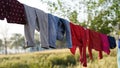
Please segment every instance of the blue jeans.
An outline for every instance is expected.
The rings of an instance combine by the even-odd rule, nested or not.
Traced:
[[[69,22],[66,20],[65,19],[59,18],[55,16],[50,14],[48,14],[48,24],[49,24],[49,28],[48,31],[49,31],[49,43],[51,48],[52,47],[52,48],[56,48],[56,44],[55,44],[56,43],[56,40],[63,40],[64,37],[64,35],[66,36],[66,42],[68,46],[68,48],[71,48],[72,47],[72,41],[71,41],[71,32],[70,32],[70,25]],[[66,35],[65,34],[66,34]]]
[[[70,48],[72,48],[72,42],[71,33],[70,26],[70,22],[62,18],[61,17],[59,21],[61,22],[58,22],[62,25],[58,25],[59,29],[58,27],[59,34],[58,32],[58,39],[62,39],[64,36],[65,33],[67,47]],[[60,34],[62,35],[59,35]]]
[[[48,40],[49,42],[49,46],[52,48],[56,48],[56,43],[55,45],[57,38],[56,40],[57,34],[57,27],[59,19],[59,18],[50,14],[48,14],[48,26],[49,24],[48,28],[49,34],[48,32],[49,36],[48,34],[49,38]]]

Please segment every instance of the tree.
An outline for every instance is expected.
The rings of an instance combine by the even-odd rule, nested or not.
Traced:
[[[18,50],[19,53],[19,48],[24,46],[25,42],[24,37],[20,34],[15,33],[15,35],[14,33],[10,39],[11,40],[11,44],[10,48],[14,48]]]
[[[3,42],[0,38],[0,50],[1,50],[3,46]]]
[[[93,30],[107,34],[109,34],[114,31],[115,31],[116,27],[115,29],[115,26],[120,23],[120,10],[119,5],[120,7],[120,1],[118,0],[83,0],[85,1],[81,0],[80,0],[76,2],[76,0],[58,0],[54,2],[55,1],[51,1],[41,0],[43,2],[48,4],[50,12],[54,14],[57,14],[62,17],[66,18],[66,17],[70,19],[68,20],[74,21],[72,22],[77,23],[87,28],[89,28]],[[81,12],[83,12],[86,17],[85,17],[83,22],[81,22],[77,19],[80,15]],[[70,3],[65,3],[68,2]]]
[[[35,43],[35,46],[30,48],[30,52],[31,50],[32,52],[41,50],[40,41],[40,36],[39,32],[35,32],[35,39],[34,37],[35,41],[34,39]]]
[[[40,50],[40,36],[38,32],[35,32],[35,43],[36,47],[35,45],[35,50],[38,51]]]
[[[8,42],[8,33],[9,29],[7,25],[5,24],[1,27],[0,32],[0,33],[2,37],[3,45],[5,52],[5,54],[9,53],[7,52]]]
[[[93,19],[89,21],[91,22],[88,22],[92,25],[90,25],[90,29],[92,29],[106,34],[110,34],[110,33],[115,31],[116,28],[114,28],[118,23],[120,21],[116,20],[120,17],[117,16],[120,15],[119,13],[118,15],[118,11],[119,9],[120,10],[119,8],[118,10],[118,2],[119,4],[120,0],[119,3],[117,0],[117,2],[114,0],[109,0],[111,1],[107,0],[103,1],[104,0],[99,0],[102,1],[102,6],[99,6],[103,9],[99,10],[99,13],[98,10],[97,11],[98,13],[94,12],[95,15]],[[97,6],[96,8],[98,8]],[[114,10],[115,9],[117,10]],[[119,12],[120,14],[120,11]]]

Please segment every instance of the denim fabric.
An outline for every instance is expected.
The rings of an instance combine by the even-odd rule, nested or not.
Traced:
[[[68,46],[68,48],[71,48],[72,46],[71,36],[70,29],[70,25],[68,21],[64,19],[56,17],[56,16],[49,14],[48,15],[48,20],[49,30],[48,28],[49,34],[49,46],[53,48],[56,48],[56,43],[55,45],[56,41],[57,40],[61,40],[59,41],[63,40],[65,34],[66,32],[66,42]]]
[[[61,42],[64,38],[65,31],[65,27],[61,20],[61,18],[58,23],[57,36],[57,40],[61,40]]]
[[[59,18],[53,15],[49,14],[48,15],[48,27],[49,25],[48,29],[49,33],[48,32],[49,36],[48,34],[49,38],[49,46],[52,48],[56,48],[56,43],[55,45],[57,38],[56,40],[57,35],[57,31],[58,27],[57,28],[58,24]]]
[[[64,25],[58,25],[59,29],[57,29],[61,31],[62,32],[57,34],[59,35],[57,37],[60,39],[65,35],[62,36],[58,34],[64,34],[65,31],[66,41],[66,43],[68,47],[68,48],[72,48],[72,41],[70,28],[70,23],[66,20],[62,18],[61,17],[59,21],[61,21],[59,23]],[[59,38],[60,36],[61,38]],[[64,31],[64,29],[65,29],[65,30]]]

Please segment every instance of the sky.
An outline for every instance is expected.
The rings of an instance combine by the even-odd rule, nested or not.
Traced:
[[[0,38],[2,38],[4,33],[6,33],[7,30],[7,34],[9,38],[11,35],[15,33],[19,33],[23,35],[24,37],[24,25],[17,24],[7,23],[6,20],[0,20]],[[39,1],[41,0],[17,0],[20,2],[29,6],[31,6],[42,10],[47,13],[49,13],[47,4],[44,3],[44,4]],[[82,20],[86,17],[83,16],[86,16],[82,13],[79,13],[80,16],[79,17],[80,20]],[[51,0],[54,1],[58,1],[56,0]],[[72,3],[71,6],[73,6]],[[65,0],[67,1],[69,0]],[[81,4],[80,6],[82,6]],[[82,9],[84,9],[83,7]],[[76,1],[76,3],[77,3],[77,2]]]

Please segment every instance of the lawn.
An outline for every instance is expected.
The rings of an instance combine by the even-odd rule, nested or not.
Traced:
[[[55,49],[53,50],[49,50],[37,52],[29,53],[20,54],[8,55],[0,55],[0,68],[82,68],[81,64],[79,62],[79,54],[77,50],[77,54],[75,56],[70,53],[69,49]],[[111,50],[111,51],[110,55],[103,54],[103,59],[99,60],[98,59],[98,52],[94,51],[93,50],[93,55],[94,59],[92,60],[89,59],[89,56],[87,52],[87,57],[88,67],[86,68],[117,68],[117,58],[116,49],[115,49]]]

